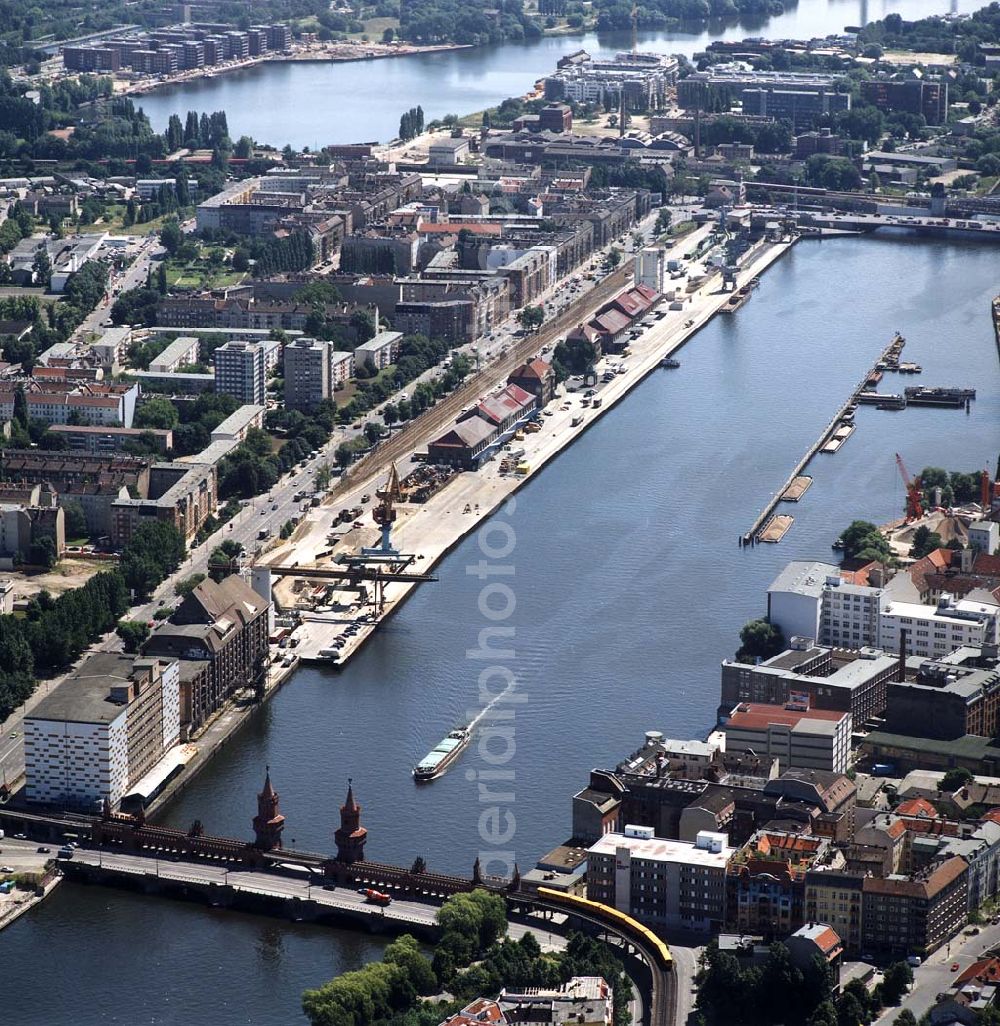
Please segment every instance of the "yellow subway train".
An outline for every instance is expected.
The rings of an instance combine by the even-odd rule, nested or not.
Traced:
[[[538,887],[538,894],[541,899],[572,909],[590,913],[594,917],[620,927],[625,934],[652,951],[658,963],[658,968],[665,970],[673,970],[673,960],[668,946],[651,930],[628,915],[610,906],[587,899],[545,887]]]

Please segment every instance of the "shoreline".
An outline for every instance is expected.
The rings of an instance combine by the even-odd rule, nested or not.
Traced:
[[[243,60],[182,71],[173,76],[153,80],[143,79],[133,82],[115,79],[113,91],[119,95],[130,97],[146,95],[270,64],[317,63],[351,63],[399,58],[425,54],[473,49],[473,44],[437,44],[422,46],[409,44],[398,46],[374,43],[337,43],[306,44],[292,51],[270,52]]]

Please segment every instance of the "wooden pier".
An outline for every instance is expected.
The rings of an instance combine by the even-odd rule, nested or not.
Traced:
[[[778,541],[790,527],[790,523],[776,525],[777,530],[769,531],[771,521],[775,519],[775,509],[787,493],[794,492],[793,486],[816,454],[824,447],[840,426],[851,408],[858,400],[858,396],[868,388],[868,381],[877,370],[879,364],[886,360],[889,354],[901,350],[903,338],[897,334],[881,352],[878,358],[860,380],[831,420],[826,425],[817,439],[809,448],[782,484],[775,492],[749,529],[739,540],[740,546],[752,546],[764,540]]]

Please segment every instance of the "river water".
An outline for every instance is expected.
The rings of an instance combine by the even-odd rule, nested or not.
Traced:
[[[647,728],[682,738],[701,735],[712,722],[718,696],[720,660],[733,654],[740,624],[764,610],[766,585],[789,559],[833,556],[828,543],[854,516],[883,521],[901,513],[905,499],[893,456],[900,451],[914,472],[926,464],[967,470],[994,466],[1000,416],[1000,376],[988,307],[997,285],[997,252],[985,244],[868,237],[802,242],[767,272],[752,300],[731,318],[717,317],[679,353],[681,369],[654,373],[516,496],[516,510],[496,517],[513,527],[510,557],[486,562],[514,567],[508,582],[514,596],[512,656],[494,661],[515,673],[526,702],[514,707],[512,754],[504,737],[472,745],[443,778],[418,789],[409,770],[434,743],[478,706],[480,661],[467,657],[488,621],[479,607],[484,583],[471,573],[483,558],[479,536],[471,536],[438,566],[439,582],[423,586],[342,674],[303,669],[228,746],[170,809],[168,821],[183,826],[200,817],[209,832],[246,837],[266,763],[281,794],[287,839],[308,850],[328,851],[349,775],[364,809],[370,858],[404,864],[421,854],[432,868],[467,873],[476,854],[510,849],[523,868],[570,833],[570,796],[585,784],[590,767],[611,764],[638,746]],[[301,990],[370,957],[379,945],[370,938],[68,885],[0,937],[7,965],[53,967],[46,985],[6,988],[5,1011],[22,1026],[62,1023],[295,1023]],[[818,456],[810,468],[816,483],[793,511],[796,521],[781,545],[739,549],[737,539],[897,328],[909,338],[904,357],[924,365],[923,384],[976,386],[971,414],[953,410],[859,411],[857,431],[836,456]],[[478,776],[507,754],[513,795],[481,802]],[[514,837],[502,846],[482,839],[483,811],[513,815]],[[495,531],[485,541],[495,557],[506,541]],[[501,605],[497,594],[485,598],[487,610]]]
[[[246,134],[261,142],[318,148],[325,144],[391,139],[397,134],[401,112],[420,103],[429,122],[450,113],[462,115],[526,93],[537,79],[552,71],[561,55],[584,47],[591,54],[611,54],[630,47],[629,33],[584,33],[483,48],[360,62],[297,62],[273,63],[171,87],[137,98],[157,130],[163,130],[171,113],[226,110],[231,137]],[[741,39],[751,35],[798,39],[821,37],[898,11],[910,20],[944,12],[965,13],[982,7],[981,0],[801,0],[779,17],[760,22],[720,23],[687,32],[650,32],[639,35],[639,49],[693,55],[715,39]]]
[[[440,581],[419,590],[344,673],[304,670],[238,735],[169,811],[169,822],[184,825],[199,817],[209,832],[247,837],[265,764],[270,764],[288,822],[285,837],[305,849],[329,851],[347,776],[354,777],[373,859],[407,864],[419,854],[441,871],[468,872],[476,855],[510,851],[523,868],[570,832],[570,800],[593,766],[610,764],[639,745],[647,728],[679,737],[698,736],[711,724],[718,696],[720,660],[733,653],[741,623],[764,610],[766,585],[788,559],[832,556],[828,543],[855,516],[881,521],[899,514],[905,499],[893,458],[899,450],[914,470],[932,464],[967,470],[994,466],[1000,409],[1000,376],[987,304],[997,290],[996,251],[980,244],[931,242],[901,237],[802,242],[768,272],[753,299],[732,318],[716,318],[680,352],[681,369],[655,373],[517,495],[516,509],[495,519],[512,527],[510,556],[486,561],[514,568],[508,582],[517,607],[501,625],[515,628],[511,656],[494,662],[515,674],[526,702],[514,706],[512,742],[495,732],[485,750],[475,743],[440,781],[416,789],[409,770],[444,734],[482,706],[477,679],[485,663],[468,656],[498,600],[473,573],[483,557],[480,537],[471,536],[438,566]],[[127,1024],[284,1026],[298,1022],[301,991],[377,956],[381,942],[363,935],[224,912],[106,890],[68,885],[0,935],[0,953],[18,981],[4,988],[4,1018],[23,1026]],[[400,108],[421,102],[429,117],[474,109],[526,90],[568,48],[617,50],[623,39],[544,39],[529,45],[370,63],[274,65],[142,98],[159,127],[172,110],[227,108],[232,134],[298,144],[392,136]],[[814,486],[793,510],[797,521],[781,545],[739,550],[736,540],[897,328],[909,338],[905,356],[924,365],[923,384],[976,386],[971,415],[951,410],[859,411],[858,430],[839,453],[813,461]],[[898,9],[911,18],[946,9],[932,0],[875,3],[803,2],[765,27],[769,36],[818,36]],[[760,26],[743,25],[691,36],[647,36],[643,47],[691,53],[712,38],[760,34]],[[478,790],[489,768],[514,774],[506,792],[482,802]],[[514,830],[509,842],[486,841],[490,830]],[[504,540],[495,532],[485,539],[495,554]]]

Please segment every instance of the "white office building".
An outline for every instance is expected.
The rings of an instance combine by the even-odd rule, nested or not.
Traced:
[[[588,849],[587,888],[588,898],[611,906],[652,927],[689,929],[707,932],[722,925],[724,920],[726,867],[735,850],[729,846],[727,834],[699,830],[694,843],[655,837],[652,827],[626,825],[624,833],[608,832]]]
[[[987,520],[981,520],[968,524],[968,539],[970,548],[991,555],[997,553],[1000,548],[1000,523]]]
[[[843,579],[837,566],[817,561],[792,561],[768,587],[768,620],[780,628],[787,639],[794,637],[810,638],[822,645],[849,648],[878,647],[879,611],[888,599],[883,588],[850,584]]]
[[[936,606],[931,606],[900,602],[890,602],[880,617],[881,647],[888,651],[899,652],[901,630],[907,632],[906,650],[909,655],[931,658],[940,658],[963,646],[979,647],[998,644],[998,624],[1000,620],[1000,606],[992,603],[969,600],[957,600],[945,593]]]

